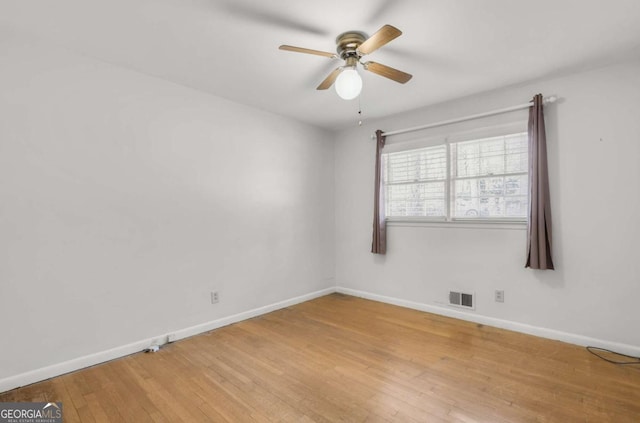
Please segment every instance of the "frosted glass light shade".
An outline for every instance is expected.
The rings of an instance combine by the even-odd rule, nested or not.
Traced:
[[[347,68],[340,73],[336,80],[335,84],[336,92],[342,99],[349,100],[356,98],[360,93],[362,89],[362,80],[355,68]]]

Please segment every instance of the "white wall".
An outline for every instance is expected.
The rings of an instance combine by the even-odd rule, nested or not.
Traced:
[[[444,304],[450,287],[477,292],[476,314],[640,347],[639,277],[638,242],[640,131],[640,63],[635,62],[477,96],[373,122],[334,135],[287,119],[56,49],[21,43],[4,36],[0,46],[0,314],[4,327],[0,361],[0,379],[202,323],[333,286],[341,287],[432,305]],[[370,254],[374,145],[369,136],[376,129],[391,130],[522,103],[538,92],[561,95],[563,102],[547,108],[556,272],[524,270],[524,230],[394,226],[389,228],[389,252],[384,258]],[[493,303],[493,289],[505,289],[506,303]],[[209,304],[209,291],[220,290],[220,304]],[[517,113],[504,119],[523,119]]]
[[[324,131],[157,79],[58,50],[5,39],[0,45],[0,321],[4,322],[0,354],[0,379],[101,351],[334,286],[333,145]],[[215,288],[220,292],[220,304],[211,305],[208,293]]]
[[[640,256],[638,252],[640,205],[640,62],[631,61],[625,64],[493,92],[411,112],[342,131],[337,137],[335,151],[336,253],[336,280],[338,286],[373,294],[439,307],[446,307],[448,289],[453,288],[477,292],[477,309],[468,315],[482,316],[634,346],[640,348],[640,308],[636,305],[640,294]],[[375,143],[369,137],[376,128],[389,131],[525,103],[537,92],[560,95],[562,101],[546,109],[556,271],[536,271],[524,268],[526,231],[521,229],[474,229],[455,227],[420,227],[392,226],[388,228],[388,252],[385,257],[370,254]],[[494,289],[505,289],[505,304],[493,302]],[[516,120],[524,117],[517,113],[503,118]],[[438,128],[444,134],[449,128]]]

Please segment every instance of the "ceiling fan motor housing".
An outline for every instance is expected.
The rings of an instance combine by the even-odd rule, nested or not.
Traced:
[[[353,59],[349,60],[347,59],[354,58],[356,63],[361,56],[357,51],[357,49],[368,37],[365,33],[358,31],[349,31],[339,35],[336,39],[337,49],[338,56],[347,61],[347,65],[353,65],[348,61],[353,61]]]

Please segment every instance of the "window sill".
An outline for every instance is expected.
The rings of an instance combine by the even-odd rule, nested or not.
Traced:
[[[527,226],[527,221],[499,220],[456,220],[452,221],[409,218],[387,218],[386,221],[387,226],[410,227],[424,227],[445,228],[468,229],[490,229],[513,230],[526,230]]]

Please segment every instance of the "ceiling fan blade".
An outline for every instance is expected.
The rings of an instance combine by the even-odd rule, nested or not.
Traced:
[[[412,75],[379,63],[369,61],[363,64],[364,69],[379,75],[393,80],[402,84],[408,82],[412,77]]]
[[[328,75],[325,79],[317,88],[317,90],[325,90],[331,87],[340,73],[341,73],[343,69],[342,67],[338,67]]]
[[[401,35],[402,33],[400,30],[390,25],[385,25],[360,45],[357,50],[363,55],[369,54],[391,41]]]
[[[337,58],[337,55],[333,53],[304,48],[287,45],[282,45],[278,48],[281,50],[291,51],[294,52],[310,54],[322,56],[330,58]]]

